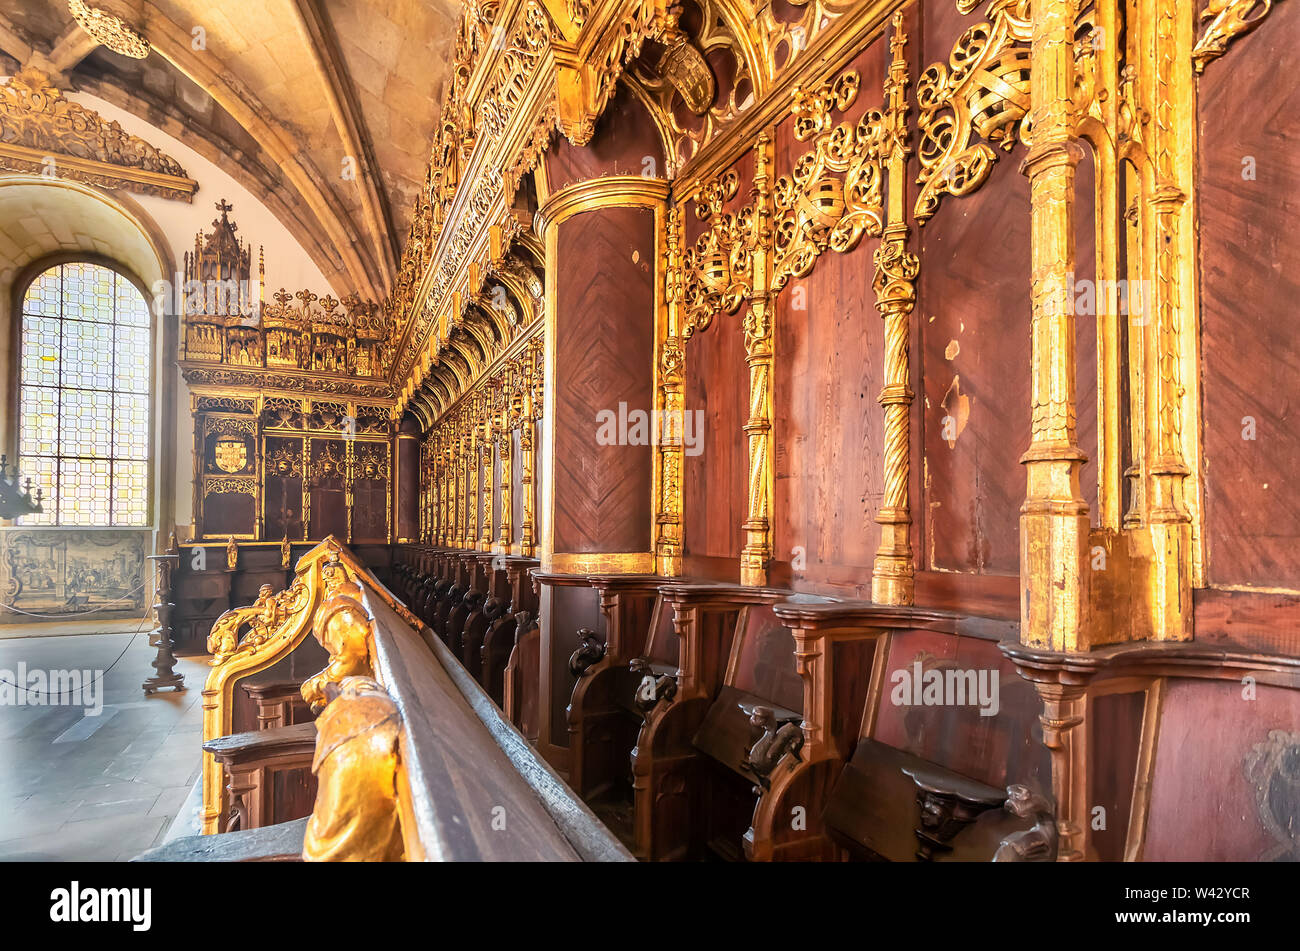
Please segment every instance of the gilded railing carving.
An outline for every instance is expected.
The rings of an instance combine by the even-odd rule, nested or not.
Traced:
[[[252,606],[232,609],[225,612],[215,621],[207,639],[207,651],[214,656],[210,666],[220,666],[238,655],[253,655],[273,641],[289,617],[303,610],[307,603],[308,592],[305,585],[296,580],[287,589],[274,595],[272,586],[266,583],[260,587],[258,597]]]
[[[309,633],[315,610],[326,596],[328,581],[362,569],[347,560],[340,560],[339,544],[330,537],[299,559],[291,586],[276,596],[264,585],[254,606],[236,609],[219,617],[210,635],[208,647],[215,657],[202,693],[204,740],[229,735],[233,730],[234,692],[239,681],[269,667],[297,647]],[[202,830],[206,834],[219,831],[220,818],[228,813],[227,795],[221,769],[212,755],[204,752],[202,766],[203,811]]]
[[[317,798],[305,832],[302,856],[304,861],[402,861],[404,852],[398,797],[402,716],[396,704],[380,684],[367,674],[343,677],[334,698],[317,718],[317,742],[312,767],[318,782]]]
[[[357,583],[342,576],[342,570],[333,563],[326,563],[325,597],[315,615],[312,631],[314,637],[329,654],[329,662],[325,668],[302,684],[301,695],[315,713],[319,714],[329,702],[329,689],[340,685],[349,676],[371,676],[373,672],[371,653],[372,622],[362,602],[362,589]]]

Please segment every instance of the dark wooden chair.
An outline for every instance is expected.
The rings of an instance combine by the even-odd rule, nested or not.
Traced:
[[[720,583],[673,583],[660,587],[661,598],[673,613],[673,631],[669,631],[662,614],[643,657],[634,659],[629,666],[640,680],[633,700],[644,719],[632,752],[634,851],[640,859],[680,860],[704,858],[707,833],[703,820],[714,792],[706,783],[707,756],[692,742],[727,677],[729,660],[738,625],[744,627],[750,609],[784,600],[790,592]],[[738,854],[743,824],[733,836]]]

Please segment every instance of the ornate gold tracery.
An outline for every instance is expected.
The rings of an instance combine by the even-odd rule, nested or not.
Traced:
[[[991,0],[986,11],[987,20],[968,29],[954,45],[948,66],[935,62],[922,73],[917,84],[920,175],[917,181],[922,187],[915,204],[915,217],[922,224],[936,212],[943,194],[968,195],[985,182],[998,155],[993,146],[1009,152],[1019,139],[1028,141],[1030,131],[1027,119],[1030,102],[1030,41],[1029,0]],[[968,15],[979,0],[956,0],[959,11]],[[983,141],[972,141],[977,134]]]
[[[843,113],[855,102],[862,82],[858,73],[849,71],[811,91],[794,90],[794,137],[801,142],[812,141],[814,148],[797,159],[791,175],[778,178],[774,190],[776,209],[774,230],[775,250],[773,285],[779,291],[791,277],[806,277],[821,253],[829,248],[842,254],[855,249],[864,234],[878,238],[885,224],[881,158],[890,143],[890,132],[880,111],[868,110],[855,125],[845,122],[834,124],[833,113]]]

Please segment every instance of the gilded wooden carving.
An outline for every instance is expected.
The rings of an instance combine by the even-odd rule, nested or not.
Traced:
[[[317,743],[312,768],[318,779],[317,797],[305,836],[302,856],[304,861],[400,861],[404,854],[397,800],[401,716],[396,704],[378,682],[367,676],[347,676],[340,683],[337,695],[317,718]]]
[[[190,202],[198,186],[176,161],[137,136],[126,133],[116,121],[105,121],[99,114],[65,98],[46,75],[28,66],[0,86],[0,168],[55,176],[97,185]]]
[[[348,676],[371,676],[370,643],[373,622],[361,601],[362,588],[351,580],[342,580],[335,583],[326,582],[327,597],[316,612],[311,633],[329,654],[329,665],[302,684],[301,695],[314,712],[319,713],[329,702],[329,689],[341,685]],[[335,564],[327,563],[324,570],[338,574],[343,571]]]
[[[1200,19],[1208,21],[1191,54],[1196,72],[1200,74],[1208,63],[1224,55],[1232,42],[1254,30],[1272,9],[1272,0],[1211,0],[1200,13]]]
[[[843,253],[853,250],[864,235],[879,236],[884,226],[884,200],[881,156],[891,142],[881,112],[869,109],[855,125],[834,122],[834,112],[842,113],[856,101],[862,78],[852,70],[812,90],[797,89],[794,94],[794,135],[799,142],[812,142],[814,148],[797,159],[792,174],[777,179],[774,189],[776,212],[774,229],[775,245],[773,284],[778,291],[790,278],[808,275],[820,254],[828,249]]]
[[[992,0],[986,9],[987,20],[969,28],[954,45],[949,64],[934,63],[921,74],[917,86],[920,176],[918,182],[922,187],[915,204],[914,215],[921,224],[936,212],[943,195],[964,196],[979,188],[989,176],[998,154],[994,147],[1009,152],[1019,139],[1028,137],[1027,117],[1030,103],[1030,25],[1028,0]],[[973,10],[979,0],[958,0],[957,7],[965,15]]]

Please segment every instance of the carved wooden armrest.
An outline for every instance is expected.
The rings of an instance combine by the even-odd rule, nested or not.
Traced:
[[[606,652],[606,645],[598,639],[594,631],[587,629],[579,629],[576,634],[580,646],[573,652],[569,660],[569,670],[575,677],[580,679],[587,673],[588,669],[603,658]]]
[[[291,754],[296,751],[305,753],[309,763],[315,747],[317,729],[315,721],[289,726],[237,733],[215,738],[203,743],[203,750],[212,754],[221,762],[228,765],[240,765],[251,760]]]
[[[1003,809],[1020,819],[1033,819],[1035,824],[1029,829],[1011,834],[1001,841],[992,860],[996,862],[1002,861],[1051,862],[1056,861],[1058,849],[1058,831],[1054,805],[1045,797],[1020,784],[1015,784],[1007,787],[1007,798]]]
[[[132,858],[132,862],[241,862],[300,861],[308,818],[303,818],[255,829],[208,835],[195,835],[179,837]]]
[[[751,725],[763,732],[746,754],[741,764],[741,768],[755,776],[758,784],[754,792],[758,793],[770,789],[770,775],[787,754],[792,755],[796,761],[801,761],[800,753],[804,744],[801,714],[785,708],[751,703],[739,703],[740,709],[748,715]]]
[[[676,694],[678,669],[673,666],[652,662],[648,658],[640,657],[629,662],[629,670],[642,678],[635,694],[634,705],[645,716],[662,700],[671,700]]]

